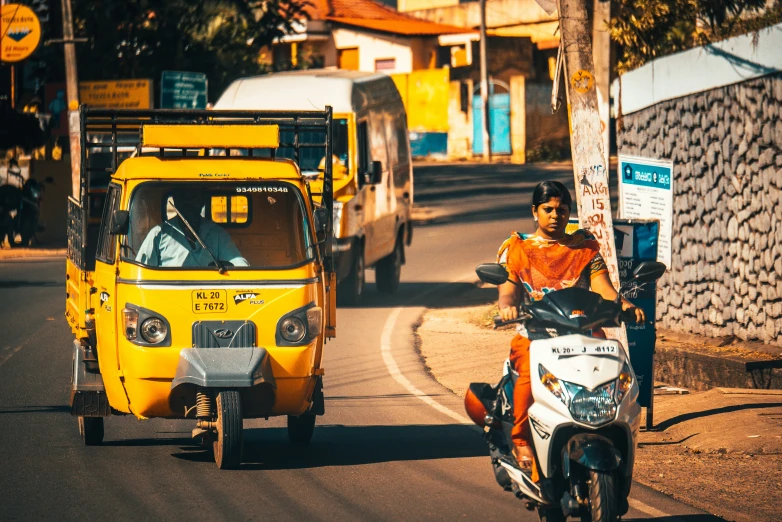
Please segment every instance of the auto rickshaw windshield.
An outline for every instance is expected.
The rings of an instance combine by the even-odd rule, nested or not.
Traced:
[[[175,269],[203,269],[216,266],[215,259],[227,266],[255,269],[283,269],[302,265],[315,257],[305,206],[300,191],[291,183],[264,181],[237,182],[149,182],[139,185],[131,195],[129,232],[123,241],[122,260],[150,268]]]

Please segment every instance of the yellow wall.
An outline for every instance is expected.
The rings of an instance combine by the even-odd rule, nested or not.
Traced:
[[[406,109],[409,130],[415,132],[448,132],[449,68],[415,71],[408,74],[399,74],[391,75],[399,91]]]

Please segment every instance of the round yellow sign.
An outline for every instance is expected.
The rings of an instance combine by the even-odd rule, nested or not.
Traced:
[[[41,39],[41,24],[36,14],[29,7],[19,4],[7,4],[2,6],[0,25],[0,62],[19,62],[28,58],[37,48]]]
[[[571,84],[574,90],[579,93],[586,93],[592,88],[594,84],[594,80],[592,74],[585,70],[579,70],[574,73],[571,79]]]

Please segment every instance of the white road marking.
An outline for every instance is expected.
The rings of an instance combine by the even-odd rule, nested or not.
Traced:
[[[392,354],[392,335],[395,330],[398,318],[405,306],[403,306],[394,309],[388,316],[381,334],[381,353],[385,364],[391,376],[411,394],[446,416],[460,423],[469,425],[474,424],[471,420],[441,404],[428,395],[417,388],[402,374]],[[654,517],[672,517],[672,515],[648,505],[636,499],[628,498],[629,507]],[[421,293],[416,295],[410,302],[420,299],[450,284],[462,282],[476,276],[471,273],[448,283],[444,283]],[[673,517],[670,522],[684,522],[680,517]]]
[[[648,505],[645,503],[633,498],[628,498],[628,503],[630,507],[634,509],[642,512],[656,518],[671,517],[669,518],[670,522],[683,522],[683,519],[671,515],[665,512]]]
[[[14,348],[8,347],[4,349],[6,351],[11,350],[10,353],[5,354],[2,356],[0,356],[0,367],[11,358],[15,354],[23,348],[27,343],[23,344],[18,346]]]
[[[389,315],[381,334],[381,353],[385,364],[392,377],[410,393],[441,413],[460,423],[469,425],[473,424],[471,420],[441,404],[414,386],[401,372],[392,354],[392,335],[395,330],[397,320],[405,306],[395,308]],[[474,273],[470,273],[449,283],[444,283],[421,293],[412,298],[409,302],[414,302],[450,284],[461,282],[475,277]]]

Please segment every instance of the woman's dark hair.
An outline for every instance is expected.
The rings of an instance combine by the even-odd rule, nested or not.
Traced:
[[[532,198],[532,207],[535,208],[553,198],[559,198],[562,202],[572,209],[572,200],[571,195],[566,187],[561,182],[555,181],[545,181],[538,184],[534,190]]]

